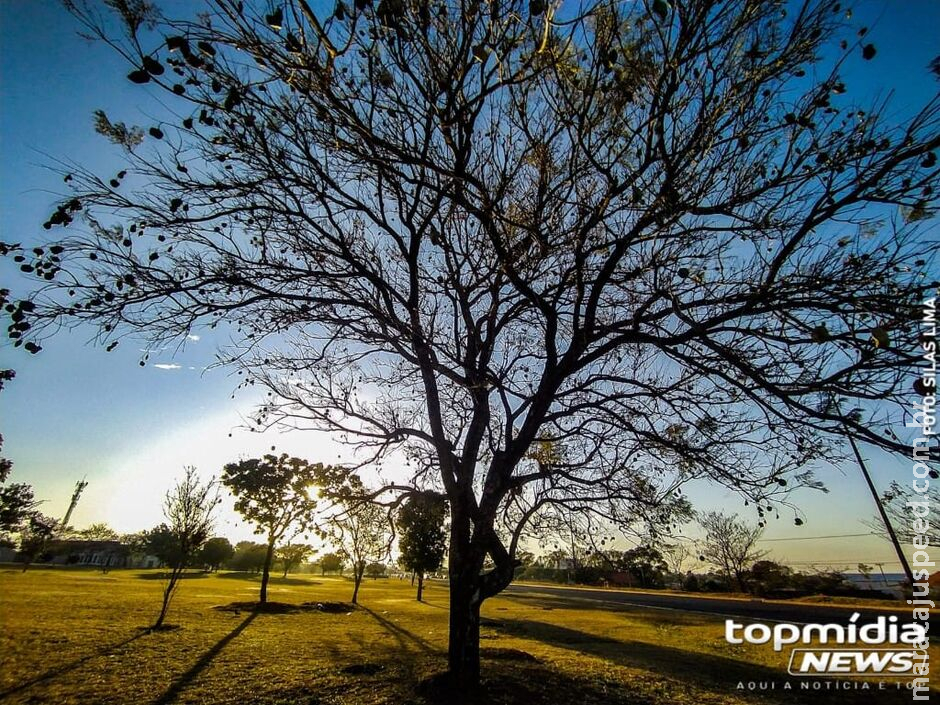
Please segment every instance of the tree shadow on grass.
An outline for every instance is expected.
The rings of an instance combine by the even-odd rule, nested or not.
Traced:
[[[446,672],[438,672],[423,679],[415,686],[415,693],[424,705],[557,705],[561,703],[577,703],[581,705],[663,705],[670,701],[666,699],[653,700],[642,696],[631,684],[602,676],[575,677],[544,664],[512,661],[492,661],[483,656],[481,686],[476,690],[463,689],[454,685]]]
[[[159,570],[157,571],[142,573],[137,573],[135,577],[139,579],[148,580],[166,580],[168,576],[168,571]],[[195,571],[185,572],[180,576],[180,580],[200,579],[207,578],[211,574],[201,571]]]
[[[271,575],[269,578],[269,585],[295,585],[314,586],[323,584],[319,581],[305,578],[291,577],[286,577]],[[261,577],[261,573],[233,571],[234,572],[217,573],[216,576],[225,579],[234,579],[260,583]]]
[[[721,695],[737,694],[757,702],[778,702],[798,692],[800,702],[866,705],[872,702],[873,692],[878,692],[877,698],[887,697],[884,702],[907,702],[911,698],[907,691],[896,691],[897,698],[892,700],[891,691],[877,691],[877,685],[873,685],[871,690],[849,690],[838,688],[827,690],[802,690],[800,685],[805,679],[789,676],[784,670],[714,654],[690,651],[680,648],[597,635],[558,625],[530,620],[502,619],[488,621],[498,632],[515,637],[536,640],[549,645],[599,657],[621,666],[636,668]],[[736,690],[738,683],[751,683],[776,683],[776,690]],[[784,681],[792,682],[792,691],[782,691]]]
[[[369,615],[396,639],[402,649],[408,649],[410,645],[416,647],[421,651],[427,654],[439,654],[443,653],[441,649],[419,636],[366,607],[358,604],[358,609]]]
[[[627,613],[639,618],[650,617],[652,621],[662,614],[662,607],[606,601],[595,598],[580,597],[576,594],[570,597],[558,597],[536,592],[526,593],[518,592],[500,594],[503,599],[514,601],[530,607],[537,607],[547,611],[559,610],[598,611]],[[676,610],[669,609],[669,623],[688,625],[699,625],[723,623],[725,617],[720,614]]]
[[[337,602],[306,602],[299,604],[270,601],[263,603],[255,601],[240,601],[223,605],[213,606],[213,610],[237,614],[245,612],[276,614],[290,614],[300,612],[320,612],[330,614],[347,614],[355,611],[355,606],[349,603]]]
[[[159,698],[154,701],[153,705],[167,705],[176,700],[177,696],[202,672],[229,643],[245,630],[248,626],[257,616],[259,612],[253,611],[238,625],[197,660],[195,664],[175,681]]]
[[[432,608],[445,610],[449,610],[449,605],[436,604],[430,601],[429,602],[426,598],[420,602],[421,605]]]
[[[38,684],[44,683],[79,668],[92,659],[108,656],[125,646],[130,644],[141,637],[149,633],[149,629],[141,628],[136,634],[117,643],[102,648],[90,654],[49,670],[42,674],[13,687],[0,691],[0,700]]]
[[[596,674],[584,677],[558,671],[551,665],[503,652],[483,652],[482,681],[480,690],[472,691],[454,686],[445,672],[446,660],[443,654],[402,653],[398,644],[386,648],[378,647],[368,663],[339,666],[336,671],[342,676],[322,684],[297,686],[271,692],[265,700],[245,700],[241,705],[270,705],[275,702],[315,705],[338,702],[377,702],[413,705],[558,705],[563,702],[581,705],[674,705],[670,699],[645,699],[628,683]]]

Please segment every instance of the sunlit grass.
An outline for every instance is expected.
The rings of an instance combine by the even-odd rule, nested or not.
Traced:
[[[12,703],[380,703],[452,702],[423,684],[446,666],[447,590],[436,583],[426,587],[426,603],[416,603],[410,583],[396,579],[366,580],[360,594],[361,607],[349,613],[330,613],[309,609],[280,614],[212,608],[257,599],[257,580],[239,574],[199,575],[184,580],[167,621],[179,628],[150,634],[143,630],[157,615],[161,583],[156,571],[113,571],[107,574],[83,570],[0,570],[0,700]],[[722,617],[573,601],[532,593],[496,598],[485,603],[483,635],[485,687],[480,703],[717,703],[910,703],[907,692],[847,690],[814,693],[782,690],[788,651],[775,655],[770,647],[736,646],[724,642]],[[272,580],[268,599],[281,603],[346,602],[352,594],[352,583],[338,577],[294,576]],[[740,681],[777,681],[776,691],[748,692],[735,688]]]

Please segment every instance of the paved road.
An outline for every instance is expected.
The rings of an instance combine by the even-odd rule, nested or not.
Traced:
[[[743,618],[750,622],[765,622],[782,621],[794,623],[847,623],[854,610],[861,614],[857,624],[873,621],[880,615],[897,615],[900,623],[911,622],[911,613],[906,611],[880,611],[870,608],[849,609],[801,603],[766,602],[758,599],[748,600],[697,597],[664,593],[652,593],[611,590],[555,587],[529,584],[514,584],[503,593],[506,597],[523,601],[569,604],[574,608],[580,602],[602,603],[609,606],[619,608],[639,607],[665,609],[713,615],[725,618]]]

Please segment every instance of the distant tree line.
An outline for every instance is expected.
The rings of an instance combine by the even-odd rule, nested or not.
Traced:
[[[684,543],[670,544],[649,536],[642,544],[626,550],[592,547],[573,539],[559,540],[567,547],[558,548],[539,556],[524,552],[515,577],[519,580],[657,589],[670,588],[693,592],[733,592],[780,598],[814,595],[885,598],[893,595],[877,590],[859,588],[848,581],[844,573],[832,570],[802,572],[766,558],[767,552],[756,548],[764,528],[718,512],[707,512],[697,516],[705,535],[696,544]],[[704,570],[692,571],[692,565],[702,566]]]

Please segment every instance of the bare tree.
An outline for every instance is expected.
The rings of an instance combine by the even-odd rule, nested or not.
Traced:
[[[354,587],[351,602],[357,604],[362,579],[368,565],[385,561],[389,555],[392,539],[392,533],[388,514],[382,507],[368,502],[354,501],[343,506],[339,505],[326,522],[326,526],[321,532],[350,566],[353,573]]]
[[[171,600],[186,569],[196,557],[199,550],[208,538],[213,527],[213,512],[220,501],[217,482],[213,479],[203,483],[199,480],[194,467],[187,467],[183,477],[166,495],[164,501],[164,515],[167,521],[169,544],[166,555],[169,571],[166,576],[160,613],[152,627],[157,630],[163,627]]]
[[[901,540],[909,544],[913,542],[915,535],[927,535],[931,544],[940,537],[940,519],[935,511],[926,509],[937,504],[937,494],[928,481],[920,483],[929,489],[922,494],[916,493],[912,487],[902,485],[894,480],[883,493],[880,499],[896,533]],[[890,540],[882,518],[877,516],[864,522],[875,534]],[[925,530],[916,532],[913,524],[918,518]],[[930,470],[931,478],[937,472]]]
[[[166,18],[145,2],[120,3],[117,24],[77,0],[69,0],[75,17],[129,60],[131,81],[163,94],[175,113],[141,129],[98,115],[97,131],[126,151],[127,169],[104,177],[71,166],[65,178],[73,189],[47,221],[46,228],[84,224],[39,248],[5,247],[39,283],[35,296],[11,305],[12,337],[32,353],[57,327],[91,321],[110,350],[128,333],[179,341],[196,326],[227,326],[235,343],[221,358],[273,394],[255,422],[326,429],[360,447],[362,463],[377,466],[398,450],[409,458],[410,478],[378,487],[375,495],[442,488],[450,502],[450,673],[470,687],[479,680],[480,604],[509,585],[524,528],[552,506],[617,525],[669,521],[664,505],[689,478],[710,478],[768,507],[797,485],[814,484],[806,465],[844,452],[827,440],[845,432],[881,448],[904,448],[880,423],[901,407],[917,331],[909,324],[939,245],[923,231],[938,178],[940,98],[900,125],[883,104],[858,105],[840,74],[847,63],[875,60],[876,48],[824,0],[679,0],[670,3],[587,0],[572,8],[518,0],[471,3],[442,0],[339,4],[332,16],[292,0],[272,11],[266,3],[212,0],[195,20]],[[832,399],[863,412],[846,419]]]
[[[674,543],[663,543],[657,547],[661,552],[670,572],[681,577],[687,564],[693,556],[693,547],[690,543],[682,541],[677,541]]]
[[[750,525],[732,516],[727,516],[718,512],[709,512],[700,516],[699,521],[706,533],[702,545],[701,558],[719,568],[731,583],[743,592],[748,590],[747,572],[751,565],[765,556],[767,552],[756,548],[756,544],[763,532],[762,524]]]

